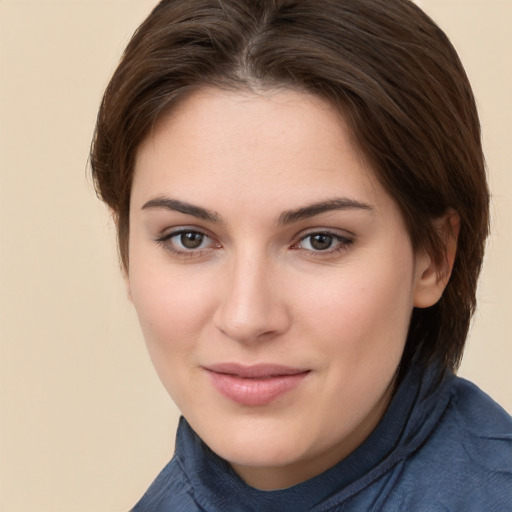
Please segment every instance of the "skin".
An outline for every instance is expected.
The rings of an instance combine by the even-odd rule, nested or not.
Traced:
[[[439,299],[447,279],[440,279],[426,254],[414,251],[399,210],[356,149],[346,125],[333,108],[319,98],[293,91],[255,93],[204,89],[192,94],[164,117],[138,149],[131,201],[128,286],[153,363],[163,384],[197,434],[249,484],[260,489],[287,488],[319,474],[347,456],[366,439],[382,417],[391,398],[396,370],[402,355],[412,308],[430,306]],[[241,405],[221,394],[213,385],[205,366],[226,362],[247,365],[270,363],[308,370],[307,376],[294,388],[262,406]],[[289,214],[314,204],[332,204],[333,199],[340,200],[335,208]]]

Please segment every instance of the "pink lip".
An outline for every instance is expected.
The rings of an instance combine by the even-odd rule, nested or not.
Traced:
[[[208,373],[214,387],[224,396],[241,405],[256,406],[265,405],[276,399],[283,394],[295,388],[309,374],[309,370],[288,367],[280,365],[264,364],[249,366],[240,365],[235,363],[222,363],[208,366],[204,368]]]

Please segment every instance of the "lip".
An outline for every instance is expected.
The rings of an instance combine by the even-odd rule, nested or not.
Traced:
[[[237,404],[249,406],[260,406],[268,404],[284,394],[296,388],[309,374],[311,370],[272,364],[262,364],[247,366],[234,363],[221,363],[204,367],[217,391]]]

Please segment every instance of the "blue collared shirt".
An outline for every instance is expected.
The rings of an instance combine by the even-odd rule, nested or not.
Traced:
[[[361,446],[331,469],[305,482],[284,490],[263,491],[252,488],[240,479],[225,461],[213,453],[194,432],[183,417],[180,421],[174,456],[131,512],[377,512],[501,512],[512,511],[512,418],[476,386],[450,374],[439,380],[434,366],[426,371],[414,366],[398,388],[386,413],[374,431]]]

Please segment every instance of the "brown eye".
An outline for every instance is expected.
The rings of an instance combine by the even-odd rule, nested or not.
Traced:
[[[329,249],[332,245],[333,241],[333,236],[326,234],[317,234],[310,236],[310,244],[312,249],[320,251]]]
[[[185,232],[180,235],[180,242],[183,247],[187,249],[196,249],[201,246],[204,240],[204,235],[200,233],[196,232]]]
[[[349,238],[336,234],[328,232],[315,232],[304,236],[294,248],[305,250],[314,253],[321,253],[330,254],[334,252],[342,251],[352,244],[353,240]]]
[[[193,254],[201,254],[203,250],[218,248],[221,247],[211,237],[199,231],[182,229],[182,230],[175,231],[156,240],[156,242],[164,247],[168,251],[177,255],[185,256],[185,255],[189,256]]]

